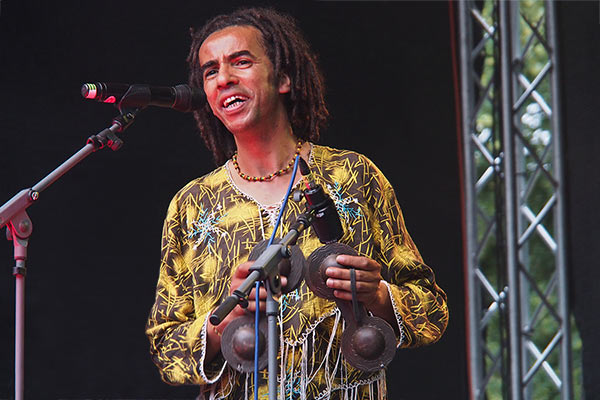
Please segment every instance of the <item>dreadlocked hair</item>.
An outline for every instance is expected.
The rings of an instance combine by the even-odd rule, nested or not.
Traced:
[[[210,20],[200,29],[191,29],[192,44],[187,60],[190,69],[189,78],[189,85],[203,89],[203,78],[199,62],[199,49],[209,35],[230,26],[252,26],[262,33],[262,44],[274,68],[275,76],[280,80],[285,74],[290,78],[291,88],[286,99],[286,109],[294,133],[300,140],[317,142],[321,131],[325,126],[329,115],[324,98],[324,79],[317,62],[317,57],[311,49],[292,17],[267,8],[241,8],[230,14],[216,16]],[[213,113],[208,103],[194,113],[202,138],[212,154],[217,165],[222,165],[234,154],[236,147],[233,136]]]

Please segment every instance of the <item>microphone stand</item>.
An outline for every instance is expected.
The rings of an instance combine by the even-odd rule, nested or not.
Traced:
[[[114,152],[122,146],[123,142],[116,134],[122,132],[131,125],[139,109],[121,111],[121,115],[114,118],[111,126],[88,138],[85,146],[67,160],[34,186],[30,188],[23,189],[7,202],[0,207],[0,228],[7,226],[7,240],[13,240],[15,265],[13,272],[16,281],[15,286],[15,400],[23,400],[24,390],[24,337],[25,285],[27,250],[29,238],[33,229],[33,225],[25,210],[39,199],[39,194],[90,154],[106,146],[110,147]]]
[[[313,212],[300,214],[284,238],[280,241],[267,247],[250,269],[250,273],[238,288],[220,304],[209,318],[210,324],[217,326],[231,312],[236,305],[247,305],[247,297],[257,281],[264,281],[267,292],[266,311],[268,326],[267,350],[268,354],[268,388],[269,400],[277,400],[277,354],[278,340],[277,327],[278,303],[272,296],[281,292],[281,282],[278,267],[279,262],[284,258],[289,258],[291,255],[289,247],[295,244],[301,232],[311,225],[313,218]],[[255,391],[259,389],[255,387]]]

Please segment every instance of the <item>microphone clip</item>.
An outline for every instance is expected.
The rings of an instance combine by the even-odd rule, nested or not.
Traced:
[[[303,191],[303,195],[306,200],[308,214],[313,215],[312,226],[321,243],[325,244],[335,242],[342,238],[343,234],[343,230],[336,206],[334,202],[331,198],[324,190],[322,186],[317,183],[306,161],[300,157],[299,165],[306,187]]]
[[[116,133],[121,133],[131,125],[135,119],[138,110],[128,111],[118,116],[113,119],[111,127],[107,128],[95,135],[93,135],[88,138],[86,144],[93,144],[93,151],[96,151],[108,146],[111,150],[116,151],[120,149],[123,144],[123,140],[118,137]]]
[[[132,111],[132,109],[136,111],[147,106],[151,102],[152,94],[149,86],[141,84],[132,84],[128,89],[116,106],[122,115]]]

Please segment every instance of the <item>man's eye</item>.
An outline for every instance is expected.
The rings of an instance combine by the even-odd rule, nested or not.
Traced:
[[[251,61],[246,59],[241,59],[236,62],[236,65],[241,66],[246,66],[251,64]]]
[[[216,74],[216,70],[214,69],[209,69],[211,70],[206,70],[204,76],[206,78],[207,78],[215,74]]]

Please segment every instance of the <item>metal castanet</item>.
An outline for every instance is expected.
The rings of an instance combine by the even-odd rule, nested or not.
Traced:
[[[255,325],[254,316],[247,314],[239,317],[233,320],[224,330],[221,340],[221,351],[226,361],[234,368],[241,372],[247,373],[254,371],[255,341]],[[262,370],[266,368],[268,363],[268,353],[266,349],[267,337],[267,326],[266,319],[261,319],[259,323],[259,350],[258,369]]]
[[[384,320],[378,317],[372,316],[365,316],[357,326],[348,328],[342,333],[342,353],[350,365],[362,371],[369,372],[375,372],[387,366],[394,358],[396,347],[396,338],[393,328]]]
[[[344,268],[335,262],[335,256],[340,254],[355,255],[359,254],[354,249],[346,245],[335,242],[320,247],[311,253],[308,259],[307,268],[305,275],[305,280],[309,288],[319,297],[331,300],[336,300],[333,289],[327,287],[326,283],[327,277],[325,271],[330,266],[334,266]]]
[[[287,282],[286,286],[281,288],[283,293],[288,293],[293,291],[299,287],[304,277],[306,266],[306,259],[301,249],[296,245],[294,245],[289,247],[291,255],[290,258],[283,258],[278,265],[281,276],[285,276],[287,278]],[[267,249],[268,240],[263,240],[256,245],[249,254],[248,261],[256,261],[260,255]],[[277,238],[274,243],[278,242]]]

